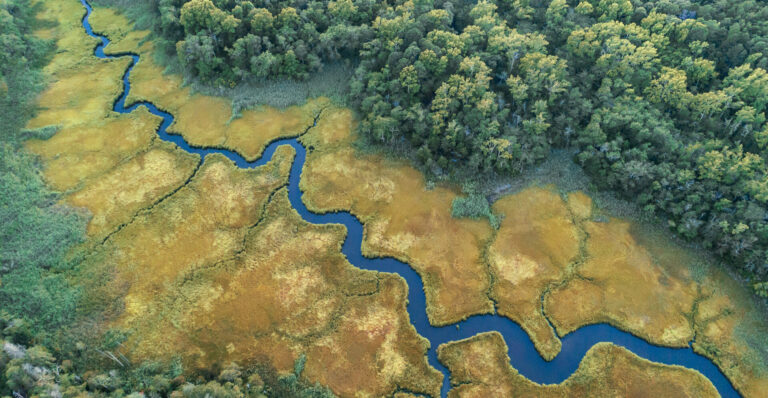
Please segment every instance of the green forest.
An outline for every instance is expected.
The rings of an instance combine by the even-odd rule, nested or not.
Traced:
[[[758,295],[768,296],[768,184],[766,166],[768,87],[768,4],[754,0],[655,0],[484,0],[476,2],[429,0],[389,1],[355,0],[320,1],[198,0],[158,0],[155,4],[157,33],[177,57],[188,78],[214,86],[234,86],[253,78],[305,79],[329,63],[344,60],[356,66],[348,99],[361,115],[361,136],[386,148],[407,146],[420,165],[435,176],[449,176],[460,170],[466,175],[498,176],[513,175],[547,157],[552,149],[567,149],[601,189],[610,190],[636,202],[643,211],[664,217],[680,237],[702,243],[747,276]]]

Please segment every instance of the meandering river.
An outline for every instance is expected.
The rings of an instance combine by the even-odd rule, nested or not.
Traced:
[[[132,57],[132,61],[123,76],[124,90],[114,105],[114,111],[121,113],[130,113],[140,107],[145,107],[151,113],[164,119],[157,132],[161,139],[172,142],[185,151],[200,155],[202,161],[207,155],[215,153],[223,154],[241,168],[254,168],[268,163],[279,146],[286,145],[293,147],[296,154],[290,173],[288,188],[290,203],[303,219],[312,224],[343,224],[348,232],[341,250],[351,264],[362,269],[398,274],[405,279],[409,287],[407,309],[410,320],[420,335],[428,339],[431,345],[427,355],[429,363],[445,375],[441,392],[444,397],[450,388],[449,379],[450,373],[437,359],[436,348],[443,343],[468,338],[482,332],[496,331],[502,334],[507,345],[511,364],[524,376],[536,382],[546,384],[560,383],[574,373],[585,354],[592,346],[600,342],[609,342],[626,348],[639,356],[658,363],[678,365],[697,370],[709,379],[723,397],[736,397],[740,396],[729,381],[711,360],[694,352],[691,348],[670,348],[653,345],[642,339],[607,324],[585,326],[567,335],[562,338],[562,350],[554,360],[547,362],[539,355],[529,337],[520,326],[509,319],[498,315],[477,315],[457,324],[443,327],[432,327],[427,318],[425,297],[422,280],[416,272],[407,264],[392,258],[366,258],[361,252],[363,226],[357,218],[348,212],[340,212],[321,214],[310,212],[303,203],[299,183],[306,158],[306,148],[295,138],[282,139],[271,143],[257,161],[249,162],[235,152],[227,150],[195,147],[191,146],[181,135],[169,134],[167,130],[174,120],[174,116],[157,108],[154,104],[147,102],[137,102],[126,107],[125,102],[130,90],[130,73],[140,58],[137,54],[129,53],[106,55],[104,49],[110,42],[107,37],[93,32],[89,19],[92,9],[86,0],[80,0],[87,10],[82,22],[87,34],[102,41],[94,50],[95,57],[104,58]]]

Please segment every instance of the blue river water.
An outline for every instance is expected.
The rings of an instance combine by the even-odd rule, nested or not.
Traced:
[[[427,355],[430,364],[443,373],[444,377],[441,393],[445,397],[450,387],[449,380],[450,372],[437,360],[436,349],[442,343],[468,338],[483,332],[496,331],[502,334],[507,345],[512,366],[529,379],[542,384],[560,383],[574,373],[585,354],[591,347],[600,342],[608,342],[625,347],[639,356],[658,363],[678,365],[697,370],[709,379],[723,397],[740,397],[731,383],[709,359],[696,353],[690,348],[670,348],[653,345],[642,339],[607,324],[586,325],[562,338],[562,350],[553,361],[546,361],[539,355],[529,337],[517,323],[498,315],[475,315],[455,325],[440,327],[432,326],[427,319],[425,295],[421,278],[409,265],[393,258],[366,258],[361,252],[363,226],[355,216],[347,212],[339,212],[320,214],[310,212],[304,205],[299,183],[306,158],[306,149],[295,137],[273,141],[258,160],[249,162],[236,152],[220,149],[192,147],[182,136],[168,133],[167,129],[173,122],[174,116],[147,102],[137,102],[126,107],[125,101],[130,90],[130,74],[140,57],[134,53],[105,54],[104,48],[110,43],[108,38],[93,32],[89,19],[92,9],[86,0],[80,0],[87,11],[82,21],[87,34],[102,41],[94,50],[95,57],[104,58],[132,57],[132,62],[123,75],[124,90],[114,104],[114,111],[121,113],[130,113],[143,106],[151,113],[164,119],[156,132],[162,140],[172,142],[187,152],[200,155],[202,160],[209,154],[222,154],[233,161],[239,168],[254,168],[265,164],[271,160],[276,149],[283,145],[291,146],[297,152],[290,173],[288,189],[290,203],[303,219],[312,224],[343,224],[348,232],[341,250],[351,264],[362,269],[399,274],[409,285],[407,309],[411,322],[419,334],[429,340],[431,346]],[[670,391],[671,397],[676,391]]]

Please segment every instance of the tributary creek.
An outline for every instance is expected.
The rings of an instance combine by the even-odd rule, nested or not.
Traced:
[[[507,345],[512,366],[524,376],[538,383],[549,384],[561,383],[576,371],[582,358],[591,347],[600,342],[609,342],[626,348],[639,356],[654,362],[682,366],[697,370],[709,379],[722,397],[737,397],[741,396],[711,360],[694,352],[690,346],[685,348],[670,348],[653,345],[640,338],[607,324],[585,326],[562,337],[562,351],[551,361],[545,361],[538,353],[529,337],[519,325],[507,318],[494,314],[473,316],[455,325],[436,327],[429,323],[426,312],[426,301],[421,278],[409,265],[393,258],[366,258],[361,251],[363,225],[355,216],[347,212],[339,212],[320,214],[310,212],[303,203],[299,184],[307,152],[305,147],[294,137],[273,141],[258,160],[249,162],[236,152],[220,149],[193,147],[180,135],[170,134],[166,131],[174,120],[174,116],[159,109],[153,103],[139,102],[126,106],[125,102],[130,90],[130,73],[140,58],[137,54],[127,53],[106,55],[104,49],[110,42],[107,37],[93,32],[89,19],[92,9],[86,0],[80,0],[87,10],[82,22],[87,34],[102,41],[93,51],[97,58],[112,58],[131,57],[132,61],[123,76],[124,91],[114,104],[114,111],[120,113],[130,113],[143,106],[151,113],[164,119],[157,132],[161,139],[174,143],[184,151],[200,155],[201,159],[210,154],[219,153],[230,159],[240,168],[254,168],[268,163],[277,148],[283,145],[291,146],[297,152],[290,173],[288,189],[290,203],[305,221],[314,224],[341,224],[347,228],[347,234],[341,250],[353,266],[363,269],[398,274],[408,283],[408,300],[407,309],[410,320],[419,334],[429,340],[430,346],[427,356],[430,364],[443,373],[444,377],[441,394],[444,398],[450,388],[448,369],[437,360],[437,347],[444,343],[468,338],[483,332],[496,331],[502,334]]]

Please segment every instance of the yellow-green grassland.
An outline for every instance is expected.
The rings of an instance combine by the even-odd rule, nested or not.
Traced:
[[[307,356],[303,376],[328,387],[341,396],[382,396],[402,389],[437,395],[443,375],[427,365],[425,354],[429,344],[411,327],[405,310],[407,287],[401,277],[357,270],[339,252],[346,231],[338,226],[319,227],[307,224],[290,208],[285,189],[294,150],[281,147],[268,164],[252,170],[241,170],[223,156],[209,156],[201,166],[198,158],[156,138],[155,131],[161,120],[141,109],[127,116],[110,111],[121,90],[121,76],[127,65],[127,60],[104,61],[91,56],[95,42],[87,37],[79,24],[84,11],[79,1],[45,2],[41,17],[58,21],[58,27],[42,33],[58,39],[59,52],[48,69],[52,85],[39,97],[40,112],[28,127],[58,126],[61,130],[49,140],[29,141],[27,148],[40,156],[48,184],[64,193],[64,202],[89,211],[87,256],[79,274],[108,275],[108,283],[94,288],[86,301],[114,302],[100,327],[127,330],[131,336],[122,348],[133,361],[180,358],[189,372],[217,369],[234,360],[242,364],[266,363],[280,372],[289,373],[299,355]],[[266,144],[277,137],[305,134],[327,101],[321,99],[306,106],[281,110],[265,108],[247,112],[229,124],[231,107],[216,108],[214,104],[224,100],[200,96],[188,102],[189,90],[175,85],[168,97],[151,99],[181,116],[171,130],[188,132],[191,125],[223,141],[190,141],[194,144],[229,147],[251,158],[258,157]],[[129,51],[146,33],[127,30],[128,21],[110,10],[96,8],[92,16],[93,27],[114,37],[111,51]],[[169,98],[180,98],[183,110],[163,101]],[[147,54],[137,68],[154,65]],[[211,117],[208,125],[193,117]]]
[[[529,334],[543,357],[552,359],[560,351],[560,337],[584,325],[606,322],[663,346],[684,347],[697,336],[694,349],[714,359],[743,394],[758,397],[768,384],[763,347],[751,344],[767,328],[756,303],[747,292],[718,266],[708,266],[708,260],[682,247],[665,234],[626,219],[609,217],[584,192],[562,192],[555,186],[533,186],[500,198],[492,208],[504,217],[497,232],[487,222],[450,218],[450,204],[457,192],[449,188],[427,189],[422,177],[408,165],[377,155],[363,154],[353,148],[354,134],[344,137],[340,131],[354,131],[354,116],[339,113],[321,118],[318,126],[301,139],[314,149],[308,158],[301,184],[307,206],[315,211],[350,210],[366,223],[363,250],[366,255],[391,255],[408,261],[423,277],[430,321],[437,324],[454,322],[470,315],[486,312],[486,300],[492,300],[498,313],[517,321]],[[445,290],[454,280],[460,286]]]
[[[406,282],[398,275],[356,269],[340,251],[346,232],[342,226],[308,224],[290,207],[286,187],[294,151],[284,146],[263,166],[244,171],[221,155],[207,156],[205,161],[155,137],[161,120],[142,108],[128,115],[112,112],[129,59],[101,60],[91,55],[96,42],[82,30],[83,7],[78,0],[42,0],[41,17],[59,24],[37,34],[57,40],[58,52],[45,70],[51,82],[38,99],[40,110],[28,127],[57,126],[58,132],[51,139],[29,141],[26,148],[40,157],[46,182],[62,194],[65,203],[91,213],[78,280],[92,274],[107,275],[105,284],[92,290],[87,300],[111,303],[97,328],[129,331],[122,353],[133,360],[181,358],[188,372],[217,370],[233,360],[242,364],[266,363],[283,373],[290,373],[297,358],[307,357],[303,376],[345,397],[438,395],[443,376],[425,360],[429,344],[408,321]],[[142,56],[131,75],[131,92],[127,102],[148,101],[176,116],[170,132],[181,134],[191,145],[232,149],[249,160],[258,159],[269,143],[282,137],[297,137],[309,149],[300,185],[307,207],[314,212],[350,211],[364,223],[363,255],[391,256],[409,263],[423,280],[429,320],[433,325],[449,325],[473,315],[497,312],[522,325],[543,357],[553,359],[561,349],[560,337],[584,325],[606,322],[658,345],[681,347],[695,339],[694,349],[714,360],[745,397],[762,397],[768,389],[767,354],[752,341],[767,328],[751,295],[721,268],[648,226],[609,214],[582,191],[564,191],[555,185],[535,184],[502,197],[493,204],[493,212],[503,216],[497,230],[486,220],[453,218],[450,206],[461,190],[449,185],[428,186],[422,174],[408,163],[356,148],[356,114],[324,98],[310,99],[305,105],[279,109],[263,106],[232,115],[232,100],[193,92],[178,75],[168,74],[154,60],[150,32],[133,30],[130,21],[115,11],[96,7],[90,20],[95,30],[111,37],[107,53],[134,52]],[[693,370],[650,363],[619,347],[602,343],[589,350],[578,371],[561,385],[540,386],[511,369],[501,334],[487,333],[439,347],[439,359],[452,371],[453,396],[665,396],[716,397],[712,383]]]
[[[559,385],[540,385],[525,378],[509,365],[506,345],[501,335],[496,332],[489,332],[464,340],[441,345],[438,350],[439,359],[451,370],[451,382],[453,387],[449,392],[448,397],[487,397],[491,396],[532,397],[661,397],[669,396],[693,398],[718,397],[717,392],[712,384],[698,372],[681,367],[655,364],[638,357],[625,349],[609,343],[599,343],[588,351],[576,372]]]

